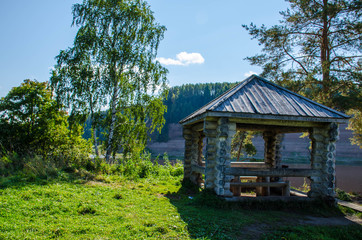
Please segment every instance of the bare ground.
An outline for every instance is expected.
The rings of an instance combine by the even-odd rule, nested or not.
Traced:
[[[302,225],[311,226],[342,226],[355,225],[357,224],[362,226],[362,220],[354,216],[329,217],[320,217],[304,215],[296,215],[295,218],[284,218],[276,223],[272,225],[264,223],[257,223],[249,225],[243,228],[240,233],[242,233],[238,239],[259,239],[263,234],[267,234],[273,232],[277,228],[283,226],[298,226]]]

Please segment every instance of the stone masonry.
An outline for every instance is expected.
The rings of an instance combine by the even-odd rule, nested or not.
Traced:
[[[236,123],[229,122],[229,118],[220,118],[218,121],[217,133],[217,137],[218,143],[217,141],[216,162],[217,164],[216,169],[215,190],[216,194],[221,196],[228,197],[234,196],[230,190],[230,182],[235,176],[225,174],[225,170],[228,168],[231,168],[231,156],[230,152],[231,148],[231,143],[232,139],[236,132]]]
[[[216,162],[217,138],[217,122],[213,121],[209,121],[205,120],[204,123],[204,134],[206,138],[206,143],[205,164],[205,188],[210,189],[214,189],[215,187],[216,173]]]
[[[310,138],[312,141],[311,164],[311,168],[314,169],[320,170],[319,176],[310,177],[311,183],[310,185],[311,189],[308,194],[308,196],[313,198],[326,197],[335,197],[335,153],[336,147],[335,143],[338,139],[338,124],[334,123],[330,123],[324,128],[314,128],[310,133]]]

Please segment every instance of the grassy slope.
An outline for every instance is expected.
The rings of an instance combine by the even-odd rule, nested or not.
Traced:
[[[339,236],[349,236],[354,239],[362,234],[362,226],[340,227],[334,227],[334,234],[329,234],[328,227],[304,227],[292,226],[280,228],[279,222],[286,223],[286,219],[292,219],[301,218],[300,214],[271,210],[250,210],[243,208],[224,205],[217,200],[198,193],[190,193],[181,187],[180,177],[169,177],[164,180],[153,178],[132,181],[116,176],[106,176],[98,179],[102,181],[84,181],[80,180],[70,181],[55,180],[48,182],[18,182],[1,184],[0,195],[0,239],[47,239],[51,238],[72,239],[214,239],[242,239],[246,237],[253,238],[253,233],[269,239],[279,239],[283,236],[293,239],[306,234],[315,233],[315,235],[308,235],[310,239],[321,239],[325,237],[331,239],[340,239]],[[269,235],[263,235],[258,226],[268,226]],[[269,232],[276,229],[281,231]]]

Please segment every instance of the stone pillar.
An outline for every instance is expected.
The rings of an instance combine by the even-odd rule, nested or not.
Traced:
[[[184,179],[187,179],[192,181],[197,184],[197,178],[192,174],[192,170],[191,165],[193,164],[197,164],[198,158],[198,149],[199,133],[195,131],[192,130],[191,127],[184,127],[183,130],[183,136],[185,140],[185,144],[184,165]]]
[[[314,128],[310,133],[310,138],[312,142],[311,159],[311,168],[313,169],[320,170],[320,174],[317,176],[311,177],[311,183],[310,185],[311,189],[308,193],[308,196],[314,198],[335,198],[335,152],[336,148],[335,143],[338,139],[338,124],[332,123],[323,128]]]
[[[216,158],[217,130],[216,132],[217,126],[217,122],[215,121],[209,121],[205,119],[204,124],[204,128],[203,132],[206,138],[206,143],[205,164],[205,188],[208,189],[214,189],[215,185],[216,173],[215,169],[216,163]]]
[[[231,143],[232,139],[236,132],[236,123],[231,123],[228,118],[220,118],[218,121],[217,134],[218,140],[217,144],[216,159],[216,173],[217,173],[215,181],[215,190],[216,194],[221,196],[228,197],[234,196],[230,189],[230,182],[234,176],[225,174],[225,170],[231,167]]]

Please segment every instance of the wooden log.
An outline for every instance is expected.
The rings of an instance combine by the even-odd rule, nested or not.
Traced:
[[[225,173],[229,175],[240,176],[248,176],[269,177],[302,177],[319,176],[320,174],[320,170],[314,169],[294,169],[290,168],[284,169],[269,169],[237,168],[229,168],[225,170]]]
[[[317,200],[308,197],[294,196],[262,196],[258,197],[250,196],[252,197],[247,196],[244,196],[240,197],[223,198],[227,201],[234,202],[270,202],[274,201],[293,202],[313,202]]]
[[[230,182],[230,186],[234,186],[234,187],[238,186],[243,187],[277,187],[284,187],[290,184],[288,183],[290,182]]]
[[[267,165],[263,162],[231,162],[231,167],[248,168],[252,168],[267,169]]]
[[[191,165],[192,172],[200,173],[201,174],[205,174],[205,167],[203,167],[198,165],[192,164],[194,165]]]
[[[233,194],[233,196],[240,196],[241,194],[241,187],[239,186],[232,186],[231,183],[240,183],[240,178],[239,176],[235,176],[234,179],[231,180],[230,185],[230,190]]]
[[[285,196],[290,196],[290,186],[289,181],[285,181],[287,185],[286,186],[282,188],[282,195]]]
[[[263,188],[263,191],[259,190],[259,195],[257,192],[257,196],[268,196],[270,195],[270,187],[278,187],[282,188],[282,195],[285,196],[290,196],[290,186],[289,181],[285,181],[287,182],[232,182],[230,183],[230,187],[234,189],[237,189],[237,187],[241,188],[242,187],[248,187]],[[233,195],[236,196],[238,195]]]
[[[247,180],[256,181],[257,179],[257,177],[255,176],[240,176],[240,179],[243,180]]]

